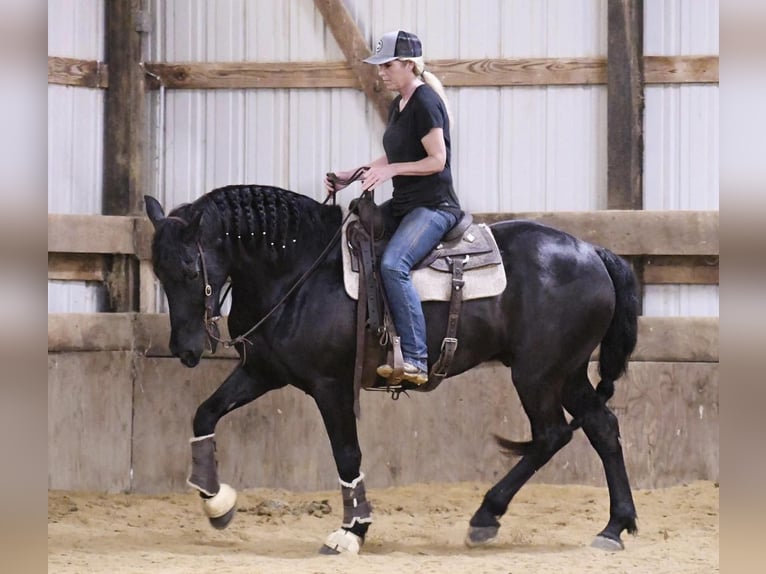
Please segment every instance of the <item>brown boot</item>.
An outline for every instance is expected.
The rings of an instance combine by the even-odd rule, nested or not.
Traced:
[[[402,379],[414,384],[419,385],[425,384],[428,380],[428,374],[424,371],[413,365],[407,362],[403,363],[403,372]],[[379,376],[387,379],[392,375],[394,368],[388,364],[378,366],[376,371]]]

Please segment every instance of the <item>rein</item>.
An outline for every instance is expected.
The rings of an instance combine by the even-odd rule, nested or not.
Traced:
[[[331,197],[334,205],[336,204],[337,185],[346,186],[360,179],[370,168],[369,166],[361,166],[347,179],[341,179],[333,172],[328,172],[326,175],[333,187],[333,191],[326,197],[322,204],[325,204]]]
[[[342,221],[340,226],[326,246],[309,268],[301,275],[293,285],[266,314],[244,333],[232,339],[221,339],[217,323],[220,319],[220,314],[217,313],[231,288],[231,283],[218,304],[216,310],[212,286],[209,281],[205,262],[204,251],[199,241],[197,241],[197,247],[200,259],[204,283],[205,305],[204,323],[206,332],[211,342],[211,350],[215,353],[215,344],[220,343],[227,349],[239,343],[254,344],[246,338],[257,330],[310,276],[319,266],[327,256],[341,235],[343,227],[352,213],[350,210]],[[347,185],[359,179],[370,168],[366,167],[360,167],[346,180],[339,179],[334,173],[326,174],[334,185]],[[323,201],[323,206],[331,196],[335,205],[335,191],[334,191]],[[246,348],[243,344],[243,353]]]

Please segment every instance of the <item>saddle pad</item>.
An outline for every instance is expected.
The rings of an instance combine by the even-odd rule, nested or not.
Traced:
[[[481,267],[464,271],[465,286],[463,292],[463,300],[468,300],[495,296],[501,294],[506,286],[505,268],[502,264]],[[449,301],[451,297],[451,273],[441,272],[428,267],[412,270],[412,276],[414,285],[420,296],[421,301]],[[346,227],[358,216],[351,214],[345,224],[342,233],[342,247],[344,286],[347,294],[355,301],[358,297],[359,274],[351,269],[351,261],[352,257],[347,242]],[[494,248],[497,249],[493,234],[489,233]]]

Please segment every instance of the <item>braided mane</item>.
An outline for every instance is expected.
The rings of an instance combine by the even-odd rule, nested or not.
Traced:
[[[216,219],[226,246],[240,254],[253,254],[257,251],[260,257],[266,255],[268,259],[274,261],[287,258],[298,249],[305,249],[307,240],[313,243],[320,242],[327,232],[326,217],[327,209],[312,199],[291,191],[272,186],[252,185],[230,185],[212,190],[192,203],[180,206],[170,213],[188,220],[199,211],[203,211],[203,226],[207,227]],[[333,233],[340,224],[339,214],[337,225],[332,228]]]

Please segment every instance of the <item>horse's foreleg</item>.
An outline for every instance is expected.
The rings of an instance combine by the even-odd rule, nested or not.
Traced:
[[[236,502],[236,492],[230,485],[219,483],[215,453],[215,443],[214,434],[190,439],[192,454],[192,467],[186,483],[198,490],[202,499],[203,509],[213,527],[220,529],[226,528],[234,515]]]
[[[619,550],[625,548],[621,539],[621,534],[625,529],[631,534],[637,533],[636,518],[636,511],[626,470],[620,440],[619,424],[616,417],[594,390],[587,376],[587,365],[568,381],[564,389],[564,406],[581,425],[588,439],[602,460],[606,477],[610,499],[610,515],[608,525],[597,535],[592,546],[608,550]]]
[[[372,519],[372,507],[367,500],[363,474],[360,469],[361,463],[361,452],[358,441],[356,419],[353,410],[353,398],[350,386],[347,393],[337,390],[341,385],[327,385],[328,392],[321,391],[315,394],[314,398],[322,416],[331,444],[333,454],[339,474],[344,513],[341,528],[330,534],[320,549],[321,554],[335,554],[343,552],[359,553]]]
[[[372,520],[372,508],[366,497],[366,491],[364,483],[364,474],[360,472],[359,476],[350,483],[340,480],[344,512],[341,528],[330,534],[320,549],[320,554],[335,554],[346,552],[357,554],[360,550],[365,538],[367,530]]]
[[[225,528],[234,516],[236,500],[236,491],[230,486],[219,482],[215,453],[216,449],[214,432],[216,424],[225,414],[254,400],[272,388],[259,383],[239,366],[235,369],[218,389],[197,408],[193,423],[194,437],[190,440],[192,455],[192,464],[187,483],[199,491],[203,502],[203,508],[212,526],[219,529]]]

